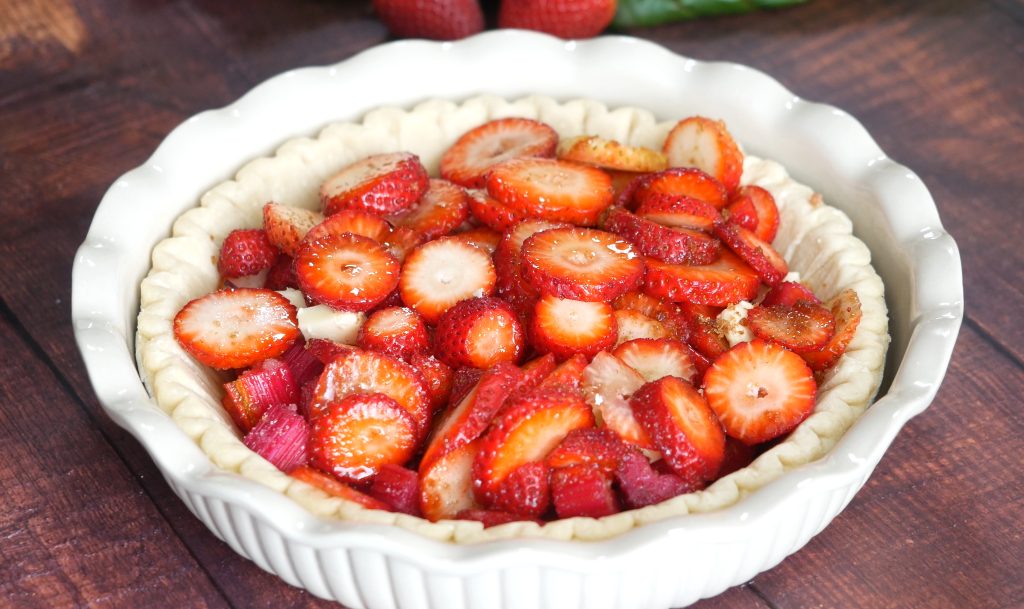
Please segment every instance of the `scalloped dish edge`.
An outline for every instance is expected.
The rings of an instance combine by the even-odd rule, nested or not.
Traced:
[[[172,319],[185,302],[214,290],[218,284],[216,261],[221,241],[234,228],[262,227],[262,206],[268,201],[318,210],[320,183],[345,165],[375,153],[405,149],[418,154],[432,175],[436,175],[440,155],[466,130],[494,118],[521,116],[547,122],[563,137],[588,133],[657,149],[676,121],[658,122],[650,112],[636,108],[611,109],[596,101],[576,100],[563,103],[537,95],[514,101],[483,95],[458,104],[441,100],[425,101],[411,110],[387,107],[368,112],[360,123],[335,123],[324,128],[316,138],[295,138],[281,145],[274,156],[254,159],[239,170],[235,178],[218,184],[201,197],[200,205],[182,214],[173,225],[171,236],[154,246],[151,269],[142,283],[136,354],[143,381],[154,400],[217,466],[283,493],[316,515],[377,524],[392,524],[436,540],[465,543],[514,538],[597,540],[611,538],[640,525],[690,513],[707,512],[728,507],[794,468],[823,457],[870,404],[881,382],[889,339],[883,283],[872,267],[869,249],[852,234],[852,223],[844,213],[827,205],[811,189],[792,180],[780,164],[747,156],[741,183],[761,185],[774,195],[780,211],[780,228],[774,244],[805,283],[824,301],[846,288],[853,288],[861,299],[863,318],[845,355],[822,379],[814,413],[784,440],[758,457],[751,465],[718,480],[704,490],[675,497],[660,504],[601,518],[568,518],[547,523],[519,522],[483,529],[479,521],[431,521],[402,514],[368,509],[325,493],[285,474],[246,447],[220,403],[222,377],[189,357],[173,338]]]

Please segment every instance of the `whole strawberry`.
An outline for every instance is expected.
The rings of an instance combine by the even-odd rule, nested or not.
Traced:
[[[477,0],[373,0],[374,10],[392,33],[398,37],[423,38],[441,40],[450,40],[462,38],[482,31],[484,27],[484,17]]]
[[[520,28],[545,32],[563,38],[587,38],[599,35],[611,22],[617,9],[617,0],[504,0],[501,5],[498,17],[498,26],[502,28]]]

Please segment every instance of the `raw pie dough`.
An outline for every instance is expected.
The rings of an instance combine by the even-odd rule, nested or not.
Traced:
[[[243,445],[238,431],[220,406],[222,376],[196,362],[179,347],[172,333],[172,318],[186,302],[217,289],[216,259],[222,239],[233,229],[262,227],[262,206],[268,201],[319,210],[318,188],[322,181],[347,164],[374,153],[401,150],[416,152],[432,175],[436,175],[440,156],[463,132],[488,120],[510,116],[530,117],[551,124],[562,137],[592,134],[658,149],[675,121],[658,123],[650,112],[633,108],[610,109],[597,102],[580,100],[563,103],[545,97],[531,97],[512,102],[493,97],[477,97],[459,104],[438,100],[425,102],[411,110],[384,108],[368,113],[361,122],[328,125],[316,139],[300,138],[286,142],[273,157],[259,158],[242,167],[235,179],[218,184],[201,198],[200,205],[183,214],[173,225],[172,235],[153,248],[152,269],[141,285],[141,310],[138,318],[137,357],[143,379],[158,405],[202,448],[215,465],[282,492],[315,514],[360,522],[393,524],[439,540],[469,543],[513,537],[595,540],[614,536],[641,524],[694,512],[705,512],[727,507],[797,466],[821,458],[864,411],[879,387],[889,340],[882,281],[871,266],[868,247],[852,235],[852,224],[844,213],[827,205],[809,188],[793,181],[778,163],[747,156],[741,183],[761,185],[773,194],[781,212],[780,228],[774,244],[801,278],[824,302],[848,286],[858,292],[864,317],[846,354],[821,382],[815,412],[785,440],[757,458],[752,465],[716,481],[703,491],[682,495],[662,503],[601,518],[570,518],[544,524],[512,523],[486,529],[474,521],[430,521],[406,515],[367,509],[324,493],[281,472]]]

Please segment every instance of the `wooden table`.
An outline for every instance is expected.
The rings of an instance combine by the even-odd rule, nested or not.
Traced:
[[[14,607],[325,607],[330,605],[263,572],[214,538],[170,491],[140,446],[103,414],[86,379],[69,324],[70,264],[102,194],[115,177],[140,164],[174,126],[197,111],[229,103],[257,83],[287,68],[336,62],[389,38],[363,2],[278,0],[262,2],[83,0],[10,0],[0,3],[0,345],[0,605]],[[1024,458],[1024,322],[1024,255],[1020,246],[1024,229],[1024,5],[1018,0],[816,0],[789,10],[631,31],[689,56],[744,62],[772,74],[801,96],[835,104],[858,116],[891,156],[916,170],[930,189],[963,254],[968,313],[945,383],[931,408],[905,427],[867,485],[839,517],[800,552],[743,586],[697,605],[703,608],[917,607],[1024,608]]]

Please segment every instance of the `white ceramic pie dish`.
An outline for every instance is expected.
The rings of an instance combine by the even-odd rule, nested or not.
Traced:
[[[120,178],[105,196],[77,258],[73,276],[73,314],[76,333],[94,388],[111,417],[141,440],[174,489],[211,530],[240,553],[294,585],[353,607],[679,607],[751,578],[803,545],[841,510],[864,482],[904,422],[928,406],[944,374],[962,317],[962,286],[956,245],[943,230],[928,191],[909,170],[888,160],[859,123],[835,108],[804,102],[763,74],[734,64],[700,64],[639,40],[612,37],[574,44],[535,34],[504,31],[485,34],[457,43],[401,42],[378,47],[335,66],[295,70],[269,80],[226,109],[196,115],[174,131],[144,165]],[[892,341],[886,385],[875,403],[824,459],[795,469],[727,509],[660,521],[602,542],[514,540],[464,546],[436,542],[397,528],[320,519],[277,492],[218,469],[149,397],[141,383],[133,355],[139,282],[149,268],[151,247],[167,235],[171,223],[210,186],[231,176],[245,161],[267,153],[292,136],[313,134],[329,122],[355,119],[379,105],[410,106],[426,98],[464,99],[482,92],[513,98],[535,93],[565,99],[585,96],[615,106],[641,106],[664,118],[700,113],[722,117],[749,152],[774,158],[850,216],[886,284]]]

